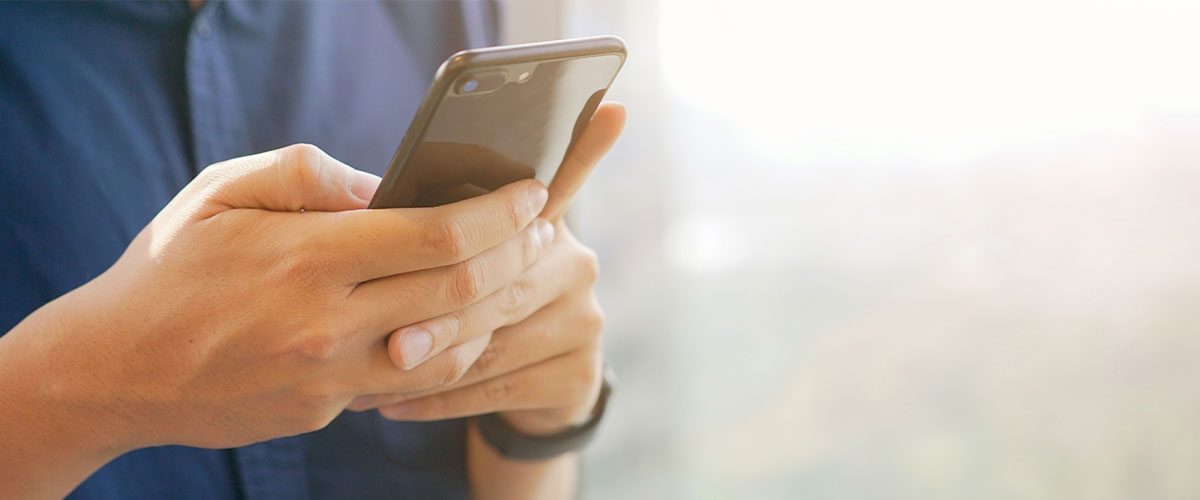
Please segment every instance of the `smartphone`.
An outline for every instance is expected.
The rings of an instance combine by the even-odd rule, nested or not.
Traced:
[[[616,36],[594,37],[466,50],[454,54],[440,66],[426,95],[395,154],[369,207],[382,208],[437,206],[484,193],[521,179],[536,178],[548,186],[567,154],[590,119],[625,61],[626,44]]]

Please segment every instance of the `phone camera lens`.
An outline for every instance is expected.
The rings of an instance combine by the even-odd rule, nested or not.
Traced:
[[[463,93],[469,93],[475,91],[479,86],[479,82],[476,80],[469,80],[463,84],[461,88]]]

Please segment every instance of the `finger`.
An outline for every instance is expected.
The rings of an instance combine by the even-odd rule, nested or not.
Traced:
[[[392,332],[400,325],[408,325],[467,307],[490,295],[515,280],[549,250],[553,242],[554,230],[547,221],[540,219],[525,230],[499,245],[465,261],[448,266],[418,271],[382,278],[359,284],[351,293],[349,298],[352,309],[358,314],[367,314],[375,328],[370,332]],[[436,339],[431,336],[436,332],[430,331],[424,346],[431,350]],[[367,339],[373,343],[377,338]]]
[[[569,406],[586,397],[591,391],[599,377],[600,362],[597,351],[581,350],[551,359],[502,376],[450,391],[381,407],[379,411],[384,417],[392,420],[421,421],[448,419],[496,412],[555,408]]]
[[[491,340],[466,372],[454,383],[421,390],[395,394],[379,394],[372,400],[364,404],[363,409],[388,405],[460,388],[509,373],[578,349],[599,349],[603,315],[593,294],[589,293],[565,297],[538,311],[518,324],[499,329],[491,335]],[[429,361],[435,360],[446,353],[442,353]]]
[[[540,182],[531,179],[512,183],[490,193],[440,207],[360,210],[333,214],[321,221],[322,245],[336,249],[350,268],[350,276],[356,283],[412,271],[435,268],[462,262],[505,241],[529,225],[547,202],[547,192]]]
[[[491,335],[484,335],[470,341],[451,347],[427,362],[411,370],[402,370],[393,363],[385,350],[374,346],[370,354],[370,362],[358,379],[363,381],[359,392],[369,395],[368,400],[377,400],[397,394],[415,393],[455,383],[466,373],[486,348],[491,339]],[[347,408],[353,410],[372,408],[377,405],[361,405],[364,398],[360,397]]]
[[[389,351],[396,365],[409,369],[437,354],[447,347],[519,322],[565,294],[577,283],[585,283],[591,276],[586,266],[576,265],[577,260],[571,251],[570,244],[565,237],[562,242],[554,244],[549,251],[513,281],[475,304],[398,330],[389,339]],[[553,241],[553,232],[543,235],[544,240]],[[546,229],[554,227],[547,223]]]
[[[616,102],[606,102],[599,106],[586,127],[565,158],[549,187],[549,201],[542,213],[543,217],[553,221],[561,217],[592,170],[611,148],[619,136],[625,124],[626,112],[624,105]]]
[[[201,172],[201,182],[195,183],[195,188],[209,192],[208,205],[196,215],[204,218],[223,211],[242,208],[278,211],[339,211],[365,208],[380,181],[379,177],[352,168],[331,157],[315,146],[304,143],[212,165]]]

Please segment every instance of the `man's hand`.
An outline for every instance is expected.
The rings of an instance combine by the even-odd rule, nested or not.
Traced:
[[[466,374],[454,383],[413,393],[371,395],[356,399],[349,407],[352,411],[378,408],[385,417],[397,420],[434,420],[501,411],[513,426],[528,433],[553,433],[587,418],[598,394],[602,364],[600,338],[603,316],[592,290],[598,272],[596,255],[571,235],[560,217],[594,166],[618,138],[626,118],[623,106],[608,102],[597,111],[549,188],[552,197],[542,216],[555,221],[554,243],[543,257],[511,283],[471,306],[397,330],[389,343],[391,356],[398,366],[410,367],[420,364],[441,349],[467,339],[484,339],[488,345]],[[407,345],[414,337],[431,338],[432,350],[417,356]]]
[[[210,166],[185,188],[133,241],[117,263],[91,282],[41,307],[0,339],[0,439],[7,445],[0,457],[0,497],[60,497],[109,460],[136,448],[169,444],[209,447],[232,447],[323,428],[357,396],[368,394],[421,394],[466,400],[483,380],[501,379],[513,397],[493,400],[473,412],[509,410],[515,425],[533,431],[568,423],[595,398],[585,371],[598,366],[598,311],[590,291],[595,259],[556,222],[589,170],[614,141],[624,121],[623,107],[602,105],[578,146],[548,191],[535,180],[522,181],[478,197],[436,208],[364,210],[380,179],[345,166],[311,146],[299,145]],[[396,330],[450,314],[474,326],[432,339],[425,354],[405,355]],[[514,323],[537,310],[526,322],[498,334],[484,363],[475,363],[501,324]],[[547,385],[521,373],[577,374]],[[447,404],[443,417],[463,413],[468,406]],[[508,315],[496,313],[500,297],[509,297]],[[557,358],[551,351],[577,353]],[[546,484],[537,473],[526,478]],[[438,418],[426,411],[418,419]]]
[[[396,420],[435,420],[502,411],[513,426],[530,433],[551,433],[586,419],[598,393],[602,361],[600,343],[603,314],[591,289],[598,271],[595,254],[576,239],[561,222],[556,227],[554,243],[544,256],[511,284],[495,294],[467,308],[402,329],[397,335],[408,335],[415,331],[437,332],[435,338],[476,335],[488,341],[486,348],[463,377],[451,384],[411,393],[375,396],[356,400],[348,409],[357,410],[378,407],[385,417]],[[398,352],[393,341],[393,357]]]
[[[209,166],[140,233],[113,267],[91,282],[40,309],[0,341],[0,359],[45,374],[40,401],[72,411],[109,439],[105,446],[125,450],[155,445],[174,444],[207,447],[230,447],[321,429],[356,396],[366,393],[418,391],[450,383],[462,376],[487,342],[461,343],[439,361],[408,372],[395,367],[388,355],[385,338],[397,328],[467,307],[511,282],[548,250],[550,227],[544,220],[530,225],[546,203],[547,191],[535,180],[514,183],[489,194],[438,208],[363,210],[379,179],[345,166],[311,146],[300,145]]]

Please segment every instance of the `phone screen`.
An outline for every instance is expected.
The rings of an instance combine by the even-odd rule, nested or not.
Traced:
[[[533,177],[548,185],[571,145],[591,117],[623,62],[616,54],[593,56],[474,69],[463,72],[446,90],[395,184],[377,206],[434,206],[459,200],[490,191],[517,180]]]

